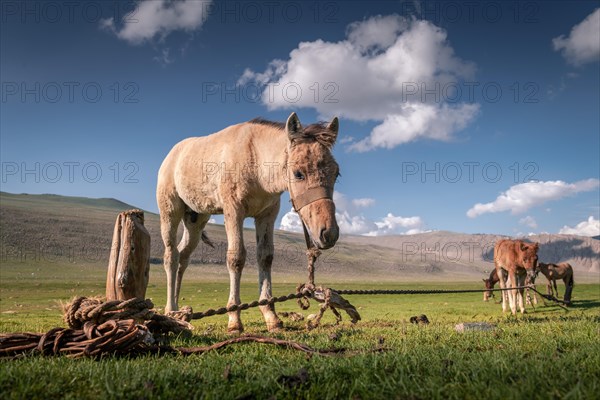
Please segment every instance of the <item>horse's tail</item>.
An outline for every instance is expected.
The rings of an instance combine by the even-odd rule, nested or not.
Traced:
[[[205,231],[202,231],[201,238],[202,241],[206,244],[212,248],[215,248],[215,246],[214,244],[206,234]]]

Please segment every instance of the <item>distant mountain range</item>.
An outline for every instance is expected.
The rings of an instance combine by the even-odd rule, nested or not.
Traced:
[[[25,262],[41,263],[48,262],[80,263],[106,267],[110,248],[114,223],[119,211],[136,208],[113,198],[96,199],[50,195],[11,194],[0,191],[0,236],[1,260],[3,265]],[[485,277],[493,267],[493,248],[495,241],[506,236],[487,234],[466,234],[443,231],[434,231],[420,234],[373,237],[355,236],[342,236],[334,249],[324,252],[317,265],[317,273],[332,279],[357,279],[369,281],[436,280],[471,280]],[[524,239],[540,243],[539,260],[546,262],[571,262],[579,278],[600,282],[600,239],[571,235],[546,234],[530,236]],[[276,230],[274,272],[304,276],[306,267],[304,237],[300,234]],[[206,228],[207,234],[217,245],[215,250],[201,244],[192,256],[192,264],[213,272],[225,274],[226,239],[223,225],[208,224]],[[145,224],[152,237],[151,262],[159,265],[162,261],[163,244],[160,238],[158,215],[147,212]],[[245,229],[245,241],[248,250],[247,269],[255,269],[255,235],[253,229]]]

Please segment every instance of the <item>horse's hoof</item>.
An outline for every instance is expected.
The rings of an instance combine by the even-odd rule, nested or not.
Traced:
[[[244,329],[242,324],[241,323],[233,325],[229,326],[228,325],[227,333],[230,335],[238,335],[243,333]]]
[[[267,328],[269,332],[277,332],[283,329],[283,323],[281,320],[277,320],[276,322],[267,324]]]

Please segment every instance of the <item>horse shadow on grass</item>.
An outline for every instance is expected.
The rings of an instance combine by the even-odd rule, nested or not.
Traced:
[[[572,301],[571,306],[570,304],[569,309],[580,309],[584,310],[585,309],[600,308],[600,300],[595,300],[583,299],[585,300],[580,300]]]

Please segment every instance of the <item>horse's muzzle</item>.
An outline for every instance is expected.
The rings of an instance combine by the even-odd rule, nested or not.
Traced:
[[[318,240],[314,240],[316,246],[320,249],[324,250],[333,247],[336,243],[339,237],[339,229],[336,223],[336,226],[327,228],[322,228],[319,234]]]

